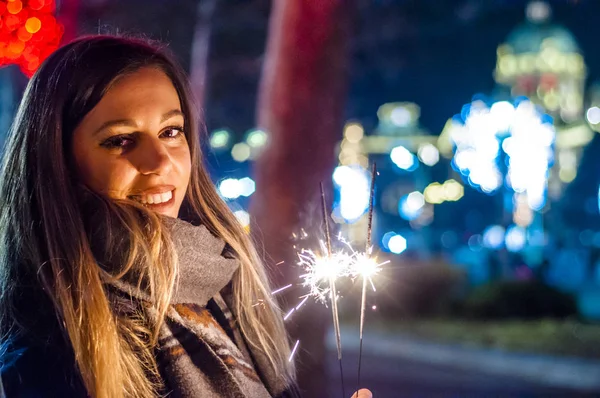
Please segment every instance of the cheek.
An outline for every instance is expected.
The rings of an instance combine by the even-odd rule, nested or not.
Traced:
[[[186,186],[188,185],[191,173],[191,157],[189,149],[187,145],[179,150],[177,152],[173,158],[174,158],[178,165],[179,171],[180,169],[180,174],[185,181]]]
[[[129,162],[125,162],[114,159],[109,159],[98,156],[90,156],[84,159],[81,159],[79,167],[80,177],[85,184],[94,191],[103,193],[113,198],[125,198],[135,177],[136,172]]]

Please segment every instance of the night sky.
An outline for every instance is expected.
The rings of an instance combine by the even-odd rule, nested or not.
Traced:
[[[439,134],[446,121],[477,93],[490,93],[494,87],[493,75],[496,59],[496,47],[505,40],[512,29],[525,21],[525,6],[529,2],[522,0],[359,0],[355,20],[349,64],[349,95],[347,105],[347,118],[356,118],[364,123],[368,131],[377,124],[376,111],[382,103],[394,101],[415,101],[421,108],[421,124],[433,134]],[[207,122],[209,129],[228,127],[241,135],[254,124],[254,104],[267,30],[267,22],[270,3],[266,1],[231,0],[220,4],[214,20],[209,77]],[[553,9],[552,21],[569,29],[578,41],[588,68],[588,84],[600,78],[600,57],[597,49],[600,30],[597,26],[600,15],[600,2],[591,0],[569,1],[550,1]]]
[[[368,11],[377,17],[360,18],[359,38],[366,35],[378,35],[377,39],[354,47],[350,99],[348,115],[375,122],[375,112],[381,103],[400,100],[412,101],[421,106],[421,122],[433,134],[439,134],[447,119],[460,111],[461,105],[469,101],[474,93],[490,93],[494,86],[493,73],[496,61],[496,47],[505,40],[511,30],[525,20],[524,12],[526,1],[387,1],[373,2]],[[571,30],[583,51],[589,74],[588,83],[600,78],[599,37],[600,1],[557,1],[552,3],[554,13],[552,21],[562,25]]]

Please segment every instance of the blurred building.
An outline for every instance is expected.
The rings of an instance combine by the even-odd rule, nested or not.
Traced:
[[[470,186],[486,194],[497,194],[504,198],[502,202],[506,216],[498,225],[491,225],[481,232],[484,249],[506,262],[502,276],[515,278],[515,268],[526,264],[548,282],[577,293],[580,308],[588,316],[599,316],[590,310],[600,298],[598,291],[600,264],[595,246],[600,243],[593,229],[577,228],[578,220],[598,220],[592,216],[598,213],[597,195],[598,181],[589,174],[589,159],[597,157],[598,139],[595,132],[600,128],[600,92],[596,86],[585,88],[586,67],[583,55],[574,37],[566,28],[551,22],[551,9],[547,3],[535,0],[526,7],[527,20],[511,32],[497,50],[497,60],[494,76],[497,86],[489,96],[477,96],[447,123],[437,143],[442,156],[452,160],[454,168]],[[576,185],[577,173],[585,173]],[[587,155],[588,161],[586,168],[581,165]],[[500,255],[509,251],[512,255]]]
[[[479,283],[495,276],[511,276],[516,267],[526,265],[540,267],[552,256],[562,236],[558,202],[577,175],[584,152],[600,128],[600,88],[585,89],[586,67],[583,55],[573,35],[564,27],[552,22],[550,7],[545,2],[535,1],[527,5],[525,22],[508,34],[506,40],[498,46],[496,67],[493,73],[496,86],[489,95],[478,95],[448,122],[439,137],[431,134],[419,124],[420,109],[417,104],[405,102],[383,104],[378,111],[378,127],[371,132],[365,132],[363,126],[355,122],[348,123],[338,149],[339,165],[333,176],[337,192],[333,215],[352,241],[359,243],[365,241],[370,182],[369,165],[376,162],[379,173],[375,193],[374,244],[381,250],[400,253],[406,249],[424,256],[441,251],[453,254],[458,262],[477,270]],[[578,269],[566,273],[557,265],[551,264],[547,277],[576,286],[588,275],[586,262],[577,260],[567,266]],[[481,263],[498,256],[495,263],[501,270],[481,270]]]
[[[546,2],[534,1],[529,4],[526,11],[527,19],[522,25],[515,28],[497,50],[497,61],[494,76],[497,86],[492,96],[497,101],[525,96],[535,104],[541,106],[544,112],[552,116],[556,134],[554,146],[555,155],[548,183],[548,192],[551,198],[558,199],[563,191],[564,186],[575,179],[584,147],[593,139],[594,133],[586,121],[585,114],[585,89],[586,67],[582,53],[573,35],[564,27],[551,22],[551,8]],[[445,156],[449,157],[453,156],[453,146],[451,138],[453,123],[450,119],[440,136],[440,149]]]
[[[376,164],[378,173],[374,200],[373,243],[376,249],[401,254],[407,247],[421,258],[428,258],[433,250],[432,244],[440,239],[432,225],[434,218],[434,205],[447,201],[457,201],[463,194],[463,185],[456,181],[447,181],[451,165],[446,159],[441,161],[437,145],[437,136],[432,135],[419,124],[420,110],[419,105],[408,102],[382,104],[377,113],[379,123],[373,131],[366,135],[362,125],[356,122],[350,122],[346,125],[343,138],[338,147],[339,165],[332,176],[337,193],[334,205],[333,217],[351,241],[359,245],[366,241],[372,165]]]

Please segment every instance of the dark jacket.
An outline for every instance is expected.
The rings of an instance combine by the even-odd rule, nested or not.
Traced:
[[[73,354],[60,343],[42,345],[37,343],[24,349],[22,341],[19,350],[2,359],[8,362],[2,365],[1,376],[5,394],[4,396],[0,393],[0,398],[85,398],[89,397],[75,363]],[[296,385],[275,398],[293,398],[302,396]]]
[[[20,339],[9,348],[11,353],[4,356],[1,373],[3,387],[7,398],[31,398],[72,397],[76,398],[88,396],[80,375],[76,367],[74,357],[71,350],[65,348],[65,344],[52,339],[46,344],[28,339]]]
[[[75,363],[74,355],[70,346],[58,333],[54,333],[43,341],[40,337],[23,337],[15,341],[7,349],[8,353],[0,356],[0,372],[5,395],[0,392],[0,398],[85,398],[89,396]],[[297,398],[302,396],[297,386],[293,386],[275,398]]]

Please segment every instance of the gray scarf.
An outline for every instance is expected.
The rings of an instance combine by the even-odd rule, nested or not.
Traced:
[[[203,226],[196,226],[184,221],[168,217],[161,217],[171,234],[179,260],[179,276],[166,319],[160,331],[157,352],[157,360],[169,397],[193,398],[200,397],[264,398],[269,397],[296,397],[295,390],[286,385],[285,381],[275,376],[274,370],[264,355],[260,351],[249,346],[236,325],[235,317],[232,313],[230,283],[233,275],[239,266],[238,261],[231,256],[222,240],[215,237]],[[144,301],[149,301],[148,295],[131,283],[122,280],[111,284],[122,299],[113,302],[132,302],[131,297]],[[150,320],[158,316],[152,309],[144,308],[145,312]],[[117,305],[114,311],[123,311],[124,305]]]

